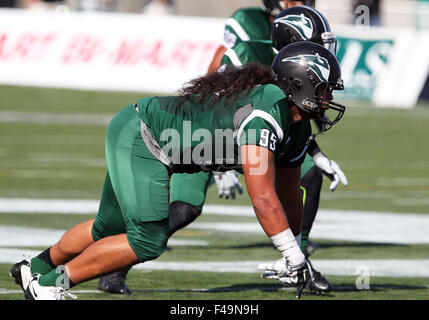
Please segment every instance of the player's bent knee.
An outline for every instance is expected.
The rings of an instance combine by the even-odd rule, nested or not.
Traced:
[[[167,245],[169,232],[168,218],[160,221],[156,221],[140,222],[137,228],[127,231],[127,238],[130,245],[140,262],[153,260],[160,256],[165,250]]]

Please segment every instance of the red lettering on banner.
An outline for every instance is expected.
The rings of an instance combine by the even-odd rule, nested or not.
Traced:
[[[188,40],[184,40],[169,46],[164,39],[149,42],[146,42],[142,39],[130,39],[120,41],[119,45],[115,48],[109,56],[110,63],[119,66],[135,66],[141,64],[149,65],[155,68],[173,67],[174,66],[181,68],[192,68],[199,69],[203,65],[208,65],[213,55],[215,50],[219,46],[218,42],[199,42]]]
[[[177,63],[182,67],[186,68],[187,67],[189,62],[193,60],[193,56],[198,46],[198,43],[185,40],[180,41],[182,42],[177,43],[174,50],[173,49],[172,57],[173,61],[171,62],[175,62]]]
[[[112,57],[112,62],[117,65],[130,65],[134,66],[140,63],[145,63],[153,65],[160,68],[163,64],[161,57],[161,52],[163,48],[163,44],[162,41],[157,41],[153,43],[145,43],[140,39],[132,41],[128,40],[123,40],[120,44],[118,49],[113,52]]]
[[[6,50],[5,46],[6,46],[7,35],[5,34],[1,34],[0,37],[0,59],[6,59]]]
[[[45,34],[24,33],[19,36],[16,40],[16,42],[11,44],[12,39],[9,38],[9,49],[6,48],[6,40],[8,39],[6,34],[0,35],[0,58],[4,60],[9,59],[16,58],[24,60],[41,60],[47,51],[50,45],[53,41],[55,39],[55,35],[51,33]]]
[[[61,59],[64,64],[86,63],[90,63],[95,57],[101,47],[101,40],[96,38],[92,38],[91,36],[83,34],[76,34],[71,40],[64,52]]]
[[[134,41],[123,40],[120,44],[118,49],[112,53],[112,61],[114,64],[133,65],[137,63],[139,52],[141,49],[141,42],[140,40]]]
[[[162,55],[163,43],[162,41],[158,41],[154,43],[152,43],[150,48],[143,50],[141,57],[142,61],[144,62],[152,65],[159,68],[164,66],[166,61],[162,59]]]
[[[37,40],[37,36],[36,35],[27,33],[20,36],[17,41],[15,48],[15,52],[14,52],[16,56],[24,59],[28,57],[34,46]]]

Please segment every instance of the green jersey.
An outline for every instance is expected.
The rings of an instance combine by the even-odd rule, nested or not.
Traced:
[[[141,120],[141,133],[146,145],[155,157],[171,168],[171,172],[225,171],[234,169],[242,172],[239,145],[255,145],[267,148],[275,153],[275,162],[288,167],[296,167],[301,165],[305,156],[306,142],[311,133],[311,126],[308,120],[303,120],[292,125],[287,100],[282,90],[277,86],[269,84],[255,87],[247,94],[233,101],[228,101],[223,97],[218,102],[212,101],[204,103],[198,103],[189,99],[185,100],[179,97],[158,97],[144,98],[135,105]]]
[[[237,10],[226,22],[224,32],[224,37],[223,44],[226,48],[230,48],[242,41],[257,40],[270,40],[271,36],[271,29],[270,14],[264,11],[262,8],[246,8]]]
[[[267,40],[250,40],[252,41],[241,42],[226,51],[221,61],[221,66],[241,66],[246,64],[250,62],[258,62],[268,66],[270,66],[275,58],[276,54],[272,46],[272,42]]]

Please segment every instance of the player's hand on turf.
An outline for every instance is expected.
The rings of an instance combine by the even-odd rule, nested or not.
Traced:
[[[238,178],[238,174],[235,170],[232,170],[221,173],[222,172],[213,172],[215,180],[218,190],[218,196],[222,198],[224,195],[226,199],[230,198],[235,199],[236,195],[236,190],[240,194],[244,193],[243,192],[242,186]]]
[[[258,265],[259,269],[264,271],[261,276],[261,277],[266,279],[277,280],[285,284],[297,284],[298,280],[297,272],[291,270],[284,257],[272,263],[263,263]]]
[[[313,158],[314,162],[331,181],[330,190],[331,192],[335,191],[340,182],[345,186],[347,186],[348,182],[345,175],[339,166],[336,162],[327,158],[323,153],[319,152]]]

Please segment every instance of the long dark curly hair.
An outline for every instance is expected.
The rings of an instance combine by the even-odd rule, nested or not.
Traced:
[[[183,88],[180,90],[178,95],[185,100],[191,99],[195,102],[203,102],[210,101],[214,103],[218,101],[223,97],[228,101],[234,100],[246,94],[254,87],[258,85],[269,84],[274,84],[278,85],[273,73],[271,67],[258,63],[250,63],[240,67],[229,67],[222,71],[213,72],[192,80],[185,84]]]

